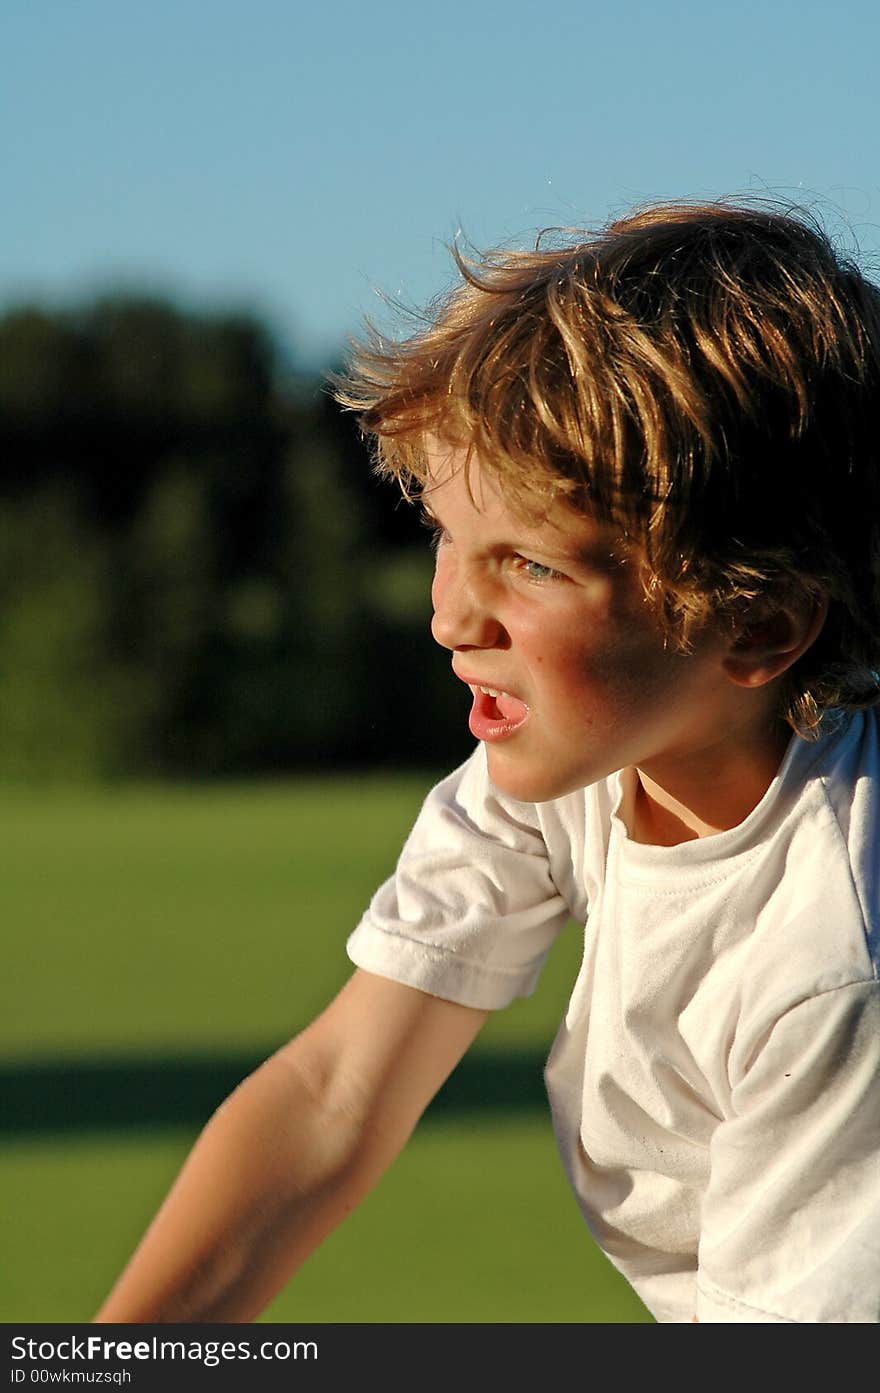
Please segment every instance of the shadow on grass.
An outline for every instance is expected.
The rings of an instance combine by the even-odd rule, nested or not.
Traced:
[[[13,1135],[85,1132],[202,1125],[231,1090],[266,1057],[258,1055],[165,1056],[16,1064],[0,1066],[0,1134]],[[465,1058],[429,1107],[427,1119],[475,1111],[516,1111],[546,1107],[543,1074],[544,1056],[539,1052],[478,1053]]]

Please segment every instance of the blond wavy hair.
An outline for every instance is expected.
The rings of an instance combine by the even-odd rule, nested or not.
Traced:
[[[429,483],[425,445],[428,435],[467,448],[522,508],[558,501],[619,527],[643,559],[646,590],[668,637],[685,650],[696,627],[711,619],[743,623],[758,608],[792,592],[829,598],[829,613],[820,637],[784,678],[783,716],[802,736],[813,734],[826,710],[867,706],[880,698],[880,292],[804,211],[729,202],[652,205],[612,223],[595,235],[542,234],[534,251],[497,250],[467,259],[453,248],[461,280],[409,336],[391,340],[371,329],[353,348],[346,372],[333,380],[337,399],[355,412],[373,444],[377,469],[412,497]]]

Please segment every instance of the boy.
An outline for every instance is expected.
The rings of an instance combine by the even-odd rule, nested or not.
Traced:
[[[877,984],[880,629],[880,291],[837,257],[820,231],[778,212],[719,204],[654,207],[612,225],[592,242],[459,264],[463,280],[432,324],[410,341],[361,346],[339,394],[376,440],[380,467],[420,500],[438,533],[433,632],[473,695],[474,756],[429,796],[396,868],[348,943],[357,970],[328,1010],[238,1089],[211,1121],[98,1320],[249,1320],[385,1170],[491,1010],[530,990],[554,936],[572,913],[586,924],[584,961],[546,1070],[561,1158],[590,1229],[659,1320],[841,1322],[880,1320],[880,997]]]

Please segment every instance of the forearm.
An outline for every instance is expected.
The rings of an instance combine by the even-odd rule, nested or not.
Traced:
[[[298,1266],[361,1199],[398,1154],[431,1099],[478,1032],[487,1014],[357,970],[321,1017],[253,1075],[226,1101],[205,1129],[148,1233],[96,1318],[100,1322],[249,1321],[262,1310]]]
[[[362,1126],[351,1112],[318,1099],[307,1077],[282,1052],[250,1077],[221,1107],[204,1130],[166,1200],[118,1283],[96,1317],[99,1322],[246,1321],[258,1314],[307,1256],[354,1205],[400,1147],[389,1141],[387,1160],[382,1147],[363,1145]]]

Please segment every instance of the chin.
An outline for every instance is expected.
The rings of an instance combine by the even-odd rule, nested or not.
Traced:
[[[535,803],[550,801],[583,788],[604,774],[600,773],[591,778],[578,773],[559,771],[554,775],[544,769],[519,766],[515,759],[509,760],[499,757],[499,753],[490,747],[487,754],[488,776],[499,791],[520,802]]]

